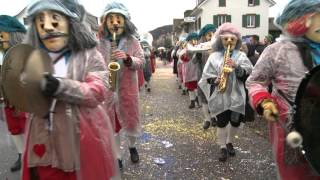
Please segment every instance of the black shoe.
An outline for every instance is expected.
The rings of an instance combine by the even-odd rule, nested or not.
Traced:
[[[18,154],[18,158],[16,162],[11,166],[10,171],[13,172],[17,171],[21,169],[21,154]]]
[[[227,145],[226,143],[227,150],[230,156],[235,156],[235,150],[232,144],[233,143],[228,143]]]
[[[225,162],[227,160],[228,154],[227,149],[225,148],[221,148],[221,153],[219,159],[220,162]]]
[[[187,93],[187,91],[186,90],[182,90],[182,95],[186,95]]]
[[[121,159],[118,159],[118,165],[120,170],[124,169],[123,168],[123,164]]]
[[[189,109],[191,109],[195,108],[195,100],[191,100],[191,104],[189,105]]]
[[[209,122],[211,121],[205,121],[203,125],[203,129],[206,130],[209,128],[211,123]]]
[[[216,118],[211,118],[211,124],[214,128],[215,127],[217,126],[217,122]]]
[[[134,146],[133,148],[129,148],[131,160],[133,163],[137,163],[139,160],[139,155],[137,150]]]
[[[178,89],[182,89],[182,87],[183,86],[179,85]]]
[[[151,92],[151,89],[149,88],[146,89],[148,90],[146,91]]]

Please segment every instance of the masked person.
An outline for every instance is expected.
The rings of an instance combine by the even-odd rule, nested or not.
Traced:
[[[18,158],[17,160],[10,169],[13,172],[21,169],[21,155],[23,151],[24,145],[24,136],[23,136],[25,128],[26,117],[26,113],[20,111],[14,107],[10,105],[8,101],[5,100],[5,115],[8,128],[14,143],[17,149],[18,153]],[[13,46],[18,44],[22,42],[26,31],[25,27],[15,18],[10,16],[4,15],[0,15],[0,49],[5,55],[8,50]]]
[[[307,1],[301,0],[291,0],[285,7],[281,14],[277,17],[275,23],[281,28],[283,33],[278,41],[266,47],[254,68],[246,83],[246,86],[249,92],[250,100],[252,107],[269,122],[270,131],[269,131],[271,143],[273,147],[273,151],[277,165],[279,179],[285,180],[298,179],[320,179],[320,176],[316,176],[300,152],[299,148],[293,149],[286,144],[286,131],[280,124],[285,124],[292,128],[293,111],[292,102],[294,102],[299,85],[307,72],[316,66],[320,64],[320,32],[320,0],[311,0]],[[268,93],[268,86],[272,83],[272,92]]]
[[[110,2],[105,8],[103,16],[103,22],[100,29],[100,41],[99,48],[108,64],[112,61],[119,63],[120,69],[117,74],[117,85],[114,89],[113,98],[114,102],[105,102],[105,104],[109,104],[107,107],[109,115],[115,122],[116,141],[118,150],[118,160],[120,168],[122,168],[122,159],[120,151],[120,130],[123,130],[129,141],[129,148],[131,161],[136,164],[139,160],[139,155],[136,146],[136,139],[141,134],[141,130],[139,106],[139,92],[137,71],[142,69],[144,65],[144,54],[139,42],[133,35],[137,33],[134,25],[130,20],[130,15],[127,8],[122,4],[118,2]]]
[[[198,81],[200,81],[204,67],[207,61],[209,56],[212,52],[212,48],[206,50],[205,45],[206,44],[212,46],[211,42],[213,42],[214,36],[216,29],[215,25],[211,24],[207,24],[200,30],[199,34],[202,43],[198,45],[202,45],[205,47],[199,47],[200,49],[199,49],[201,53],[201,59],[197,62],[199,71],[198,72]],[[208,106],[208,102],[201,88],[199,88],[198,91],[198,96],[202,104],[202,110],[205,117],[203,127],[203,129],[207,129],[211,126],[209,125],[216,126],[216,121],[215,117],[211,117],[210,112]],[[201,48],[205,49],[201,50]]]
[[[41,83],[41,88],[44,95],[50,99],[54,98],[56,100],[53,117],[50,117],[51,122],[50,124],[47,117],[40,117],[34,114],[28,120],[28,125],[26,149],[24,159],[23,180],[35,179],[58,180],[90,179],[94,180],[105,179],[109,179],[117,174],[117,167],[114,155],[113,146],[114,141],[112,127],[107,115],[101,104],[105,100],[108,84],[108,74],[103,58],[95,47],[97,43],[93,35],[82,22],[85,11],[83,7],[73,0],[42,0],[35,2],[28,7],[27,14],[27,20],[30,26],[26,42],[34,47],[39,48],[48,53],[52,59],[54,66],[54,74],[45,74]]]
[[[151,92],[150,82],[152,74],[152,70],[151,55],[151,50],[150,46],[146,40],[142,40],[141,43],[142,48],[143,48],[145,60],[145,64],[143,69],[145,82],[145,87],[148,92]]]
[[[190,102],[189,109],[191,109],[195,108],[195,103],[197,102],[199,107],[199,102],[197,96],[197,89],[198,69],[197,62],[199,58],[198,54],[190,51],[188,51],[188,46],[196,46],[198,42],[199,37],[197,33],[193,32],[194,33],[189,33],[186,39],[187,43],[185,54],[182,54],[181,59],[183,62],[182,68],[183,78],[183,82],[189,93]]]
[[[221,150],[221,154],[218,160],[223,162],[227,160],[228,155],[233,156],[236,154],[232,144],[235,135],[241,122],[241,118],[239,117],[245,115],[245,109],[246,97],[243,78],[247,75],[251,73],[252,65],[247,57],[244,53],[239,51],[241,44],[241,36],[239,31],[232,23],[223,23],[215,33],[216,39],[213,45],[213,52],[210,56],[204,68],[201,80],[199,82],[199,86],[203,91],[208,101],[209,110],[212,115],[217,117],[217,142]]]

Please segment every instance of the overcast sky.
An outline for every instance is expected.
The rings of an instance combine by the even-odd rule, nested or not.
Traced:
[[[188,9],[193,9],[196,4],[196,0],[118,0],[127,6],[131,15],[133,23],[135,24],[140,32],[144,32],[152,30],[160,26],[165,25],[172,24],[172,18],[183,18],[183,12]],[[0,14],[15,15],[19,13],[19,12],[33,0],[0,0],[1,4],[0,9]],[[100,16],[102,14],[103,10],[107,3],[112,0],[77,0],[82,3],[89,12],[96,16]],[[278,13],[289,0],[273,0],[277,3],[274,7],[270,8],[269,16],[274,16],[278,14]]]

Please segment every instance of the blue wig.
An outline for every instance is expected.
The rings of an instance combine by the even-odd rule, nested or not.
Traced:
[[[200,37],[204,36],[209,32],[215,32],[216,30],[216,26],[212,24],[208,24],[206,25],[200,30],[199,35]]]
[[[277,17],[275,21],[276,24],[282,27],[287,23],[300,17],[304,16],[304,15],[316,12],[320,12],[320,0],[291,0],[286,6],[280,15],[280,16]]]
[[[194,32],[190,32],[192,33],[189,33],[186,39],[188,41],[192,40],[193,39],[197,39],[198,41],[199,37],[198,33]]]

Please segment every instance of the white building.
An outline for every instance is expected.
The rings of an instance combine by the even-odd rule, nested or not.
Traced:
[[[239,28],[242,36],[257,34],[262,40],[268,33],[269,27],[269,8],[276,3],[272,0],[196,0],[196,6],[192,12],[190,16],[195,17],[195,30],[197,31],[207,24],[212,24],[212,23],[218,27],[225,22],[231,22]]]

